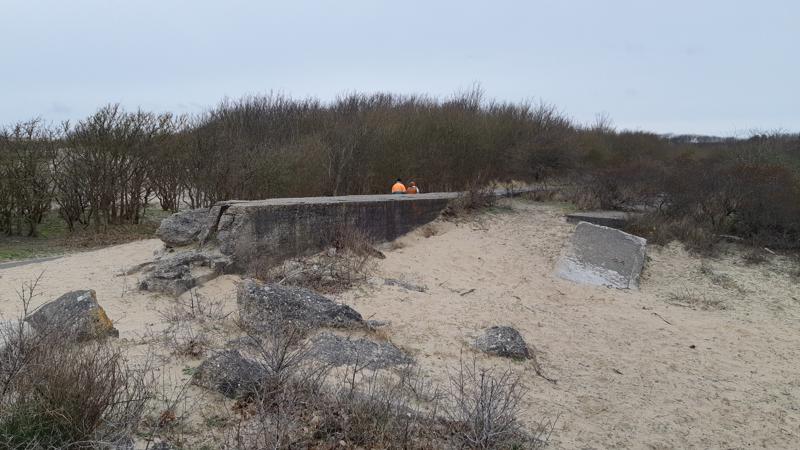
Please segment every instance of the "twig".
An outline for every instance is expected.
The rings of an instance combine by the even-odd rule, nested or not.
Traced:
[[[666,323],[670,325],[673,325],[668,321],[664,318],[664,317],[657,313],[656,312],[652,312],[652,314],[658,317]]]
[[[536,374],[542,378],[554,384],[557,384],[557,380],[549,377],[544,374],[541,368],[535,355],[531,354],[530,360],[532,361],[534,369]]]

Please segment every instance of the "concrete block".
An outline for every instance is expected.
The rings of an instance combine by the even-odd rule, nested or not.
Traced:
[[[596,225],[586,222],[580,222],[568,242],[556,267],[555,273],[558,277],[584,284],[608,286],[623,289],[638,288],[640,275],[644,265],[646,254],[646,239],[608,227]]]
[[[631,214],[626,212],[618,211],[601,211],[587,211],[571,213],[566,216],[568,222],[572,223],[587,222],[603,226],[619,229],[623,229],[631,219]]]
[[[221,214],[216,222],[216,230],[206,233],[209,245],[218,245],[223,255],[230,256],[236,268],[245,269],[249,261],[265,257],[277,262],[287,258],[310,254],[322,250],[338,230],[347,227],[355,228],[366,235],[376,243],[390,241],[424,224],[435,220],[451,200],[457,197],[458,193],[432,193],[415,195],[371,195],[331,197],[270,199],[255,201],[231,201],[218,204]]]

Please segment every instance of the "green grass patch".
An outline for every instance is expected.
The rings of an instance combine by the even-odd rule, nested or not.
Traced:
[[[163,211],[159,208],[148,208],[145,213],[140,224],[130,225],[112,225],[103,230],[97,231],[90,227],[85,229],[79,228],[70,233],[65,223],[58,215],[58,210],[50,211],[44,218],[38,229],[39,236],[33,237],[0,235],[0,262],[31,259],[59,255],[71,252],[88,250],[125,243],[136,240],[152,238],[161,220],[171,214],[169,211]]]

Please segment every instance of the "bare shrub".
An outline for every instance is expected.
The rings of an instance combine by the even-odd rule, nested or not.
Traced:
[[[452,200],[443,212],[443,216],[449,218],[459,218],[493,206],[497,203],[497,198],[491,188],[487,187],[482,187],[477,184],[472,184],[468,190],[459,195],[456,199]]]
[[[334,394],[321,405],[321,420],[314,437],[325,442],[333,442],[344,441],[350,445],[391,448],[416,448],[435,447],[443,443],[441,436],[446,433],[442,423],[436,417],[437,409],[435,404],[440,399],[436,393],[429,394],[435,405],[424,410],[421,402],[416,402],[415,398],[422,398],[424,389],[429,388],[417,380],[418,373],[407,369],[391,373],[382,369],[368,373],[357,364],[346,369]],[[417,388],[418,397],[409,388],[413,386]]]
[[[190,290],[187,298],[177,298],[164,310],[158,312],[165,321],[171,324],[179,324],[186,321],[196,321],[202,324],[209,322],[214,323],[223,320],[230,315],[224,311],[224,302],[220,300],[207,298],[195,290]]]
[[[634,218],[626,228],[628,232],[648,238],[648,243],[666,245],[674,241],[682,242],[688,250],[704,255],[713,255],[716,251],[716,246],[720,238],[707,224],[699,223],[691,218],[683,216],[673,216],[658,212],[650,212]]]
[[[470,364],[465,364],[462,358],[457,371],[450,376],[448,403],[444,410],[451,426],[454,438],[461,448],[487,449],[500,448],[537,448],[545,446],[546,439],[541,439],[544,430],[538,430],[537,436],[531,436],[526,433],[519,419],[521,412],[520,401],[526,392],[520,383],[520,377],[507,370],[497,373],[490,369],[478,368],[475,360]]]
[[[5,381],[0,416],[0,441],[9,447],[30,446],[44,448],[72,446],[104,442],[124,442],[135,433],[150,395],[148,371],[128,364],[121,351],[108,342],[94,342],[83,344],[72,344],[57,333],[43,334],[27,337],[25,343],[18,343],[15,357],[24,359],[24,369]]]
[[[197,330],[189,324],[178,324],[166,332],[166,343],[168,347],[172,349],[173,354],[186,357],[197,358],[203,356],[211,345],[210,337],[202,330]]]
[[[22,315],[8,327],[0,328],[0,444],[6,448],[86,448],[125,443],[134,435],[151,394],[151,373],[148,359],[139,366],[129,364],[122,351],[107,340],[77,344],[65,334],[69,331],[51,327],[34,331],[27,328],[25,321],[39,278],[24,285],[18,293],[23,309]]]
[[[410,365],[394,369],[369,370],[370,360],[358,360],[338,370],[316,361],[303,329],[282,326],[278,320],[273,326],[257,334],[251,333],[238,343],[247,347],[246,352],[266,369],[263,384],[250,396],[238,401],[230,417],[223,419],[222,446],[241,449],[348,446],[367,448],[542,448],[546,443],[555,423],[543,424],[531,432],[526,432],[519,420],[521,398],[524,392],[517,377],[507,370],[498,375],[492,371],[462,364],[452,378],[449,390],[442,390],[418,369]]]
[[[276,265],[268,258],[258,258],[248,267],[248,274],[263,281],[302,286],[323,293],[337,293],[368,280],[372,267],[371,261],[375,258],[386,258],[383,254],[374,248],[372,239],[365,233],[353,226],[343,226],[337,228],[327,236],[322,237],[326,250],[310,257],[288,260]]]
[[[246,348],[246,353],[252,356],[264,369],[265,375],[252,395],[239,400],[236,407],[238,417],[233,420],[233,425],[226,430],[224,440],[230,447],[241,449],[282,448],[307,442],[307,437],[299,425],[308,420],[314,405],[323,393],[323,387],[331,366],[312,360],[306,337],[306,329],[275,321],[271,326],[256,333],[246,329],[248,335],[241,341]]]

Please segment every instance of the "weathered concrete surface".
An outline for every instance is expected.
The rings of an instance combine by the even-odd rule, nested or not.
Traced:
[[[62,333],[66,338],[81,341],[105,337],[105,336],[118,337],[120,332],[114,328],[112,322],[98,303],[95,290],[80,290],[67,293],[52,301],[45,304],[28,316],[26,320],[36,332],[49,332]]]
[[[157,234],[170,248],[196,244],[218,247],[223,254],[230,257],[233,263],[232,270],[245,271],[256,258],[267,264],[274,264],[291,257],[305,256],[324,249],[338,231],[348,228],[356,228],[377,243],[390,241],[424,224],[435,220],[452,199],[459,198],[460,192],[409,195],[366,195],[331,197],[286,198],[251,201],[226,201],[217,203],[211,208],[177,213],[162,222]],[[513,190],[498,189],[493,192],[497,196],[513,196],[536,191],[541,188],[522,188]]]
[[[618,229],[622,229],[628,224],[632,217],[630,213],[619,211],[601,211],[587,211],[571,213],[566,216],[568,222],[572,223],[587,222],[594,224]]]
[[[243,355],[236,349],[226,349],[215,354],[201,364],[193,375],[192,383],[196,385],[220,392],[225,396],[233,399],[237,399],[255,394],[259,391],[263,381],[269,373],[267,369],[256,361]]]
[[[157,259],[144,270],[144,275],[138,286],[140,290],[165,293],[170,295],[177,296],[210,280],[226,272],[230,262],[228,258],[211,251],[203,251],[191,250]]]
[[[346,365],[350,365],[368,368],[372,370],[381,369],[393,366],[412,364],[413,360],[395,345],[389,342],[376,342],[365,338],[354,339],[329,333],[322,333],[311,340],[311,356],[319,360],[337,367]]]
[[[239,308],[240,319],[243,324],[256,331],[267,331],[276,326],[285,326],[289,324],[303,328],[322,327],[333,327],[342,328],[362,325],[363,319],[359,313],[346,305],[339,304],[313,291],[300,287],[284,286],[276,284],[265,284],[252,279],[246,279],[239,284],[237,291],[237,304]]]
[[[207,243],[219,245],[220,252],[231,257],[235,266],[244,270],[248,263],[256,258],[267,259],[277,262],[286,258],[310,254],[323,249],[337,233],[344,229],[355,228],[376,242],[390,241],[424,224],[435,220],[451,199],[458,197],[457,193],[434,193],[414,195],[379,195],[331,197],[274,199],[258,201],[231,201],[218,204],[219,219],[207,221],[214,226],[204,234]]]
[[[205,228],[207,218],[209,215],[209,209],[203,208],[178,212],[162,220],[156,234],[168,247],[188,245],[196,241]]]
[[[556,267],[556,275],[564,279],[587,284],[609,286],[623,289],[638,288],[640,275],[645,261],[646,239],[629,234],[616,229],[592,224],[587,222],[579,222]]]

